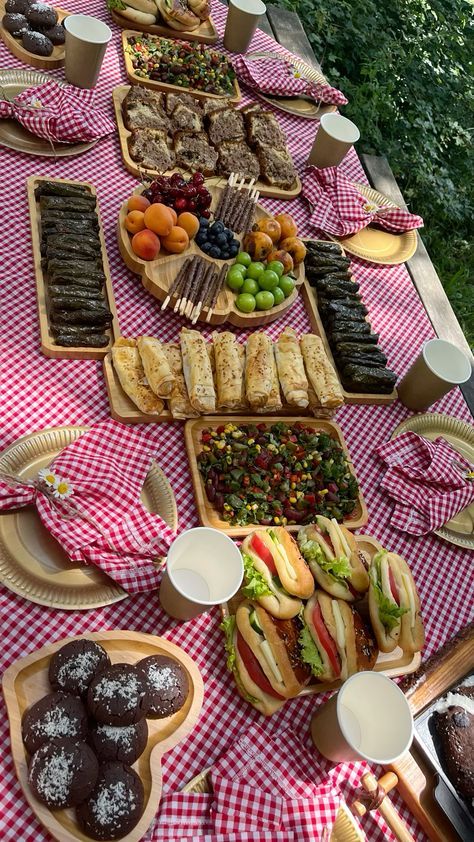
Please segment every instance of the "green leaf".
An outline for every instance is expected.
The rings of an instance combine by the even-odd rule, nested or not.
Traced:
[[[310,563],[315,562],[323,571],[331,576],[336,580],[343,580],[351,576],[352,570],[349,560],[345,555],[331,560],[327,559],[319,543],[308,539],[304,538],[300,541],[299,539],[300,549],[304,558]]]
[[[408,610],[408,608],[403,608],[390,600],[383,592],[379,580],[379,576],[380,558],[377,563],[371,567],[369,575],[370,575],[374,591],[374,595],[377,603],[380,622],[389,633],[398,625],[399,620]],[[374,557],[374,563],[377,556],[382,556],[382,553],[377,553]]]
[[[108,9],[113,10],[122,10],[126,8],[126,4],[120,0],[107,0],[107,5]]]
[[[272,595],[272,592],[262,573],[255,569],[251,557],[244,553],[242,553],[243,558],[245,585],[242,590],[246,597],[250,599],[257,599],[263,596]]]
[[[306,624],[305,624],[299,636],[298,641],[300,645],[302,661],[309,665],[314,676],[320,676],[324,670],[323,663],[318,649]]]
[[[236,654],[233,640],[236,620],[234,615],[229,615],[222,620],[221,627],[225,634],[225,648],[227,655],[227,667],[230,671],[234,671],[236,668]]]

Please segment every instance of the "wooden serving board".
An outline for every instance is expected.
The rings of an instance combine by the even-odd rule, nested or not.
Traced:
[[[221,519],[219,514],[208,500],[197,462],[197,457],[202,449],[200,438],[203,430],[209,428],[213,429],[231,422],[236,425],[260,424],[265,423],[269,426],[282,421],[286,421],[290,424],[300,422],[317,431],[326,433],[338,442],[344,453],[351,469],[351,473],[355,476],[354,468],[340,427],[332,421],[301,416],[292,417],[270,416],[249,416],[241,415],[230,418],[226,416],[204,416],[200,418],[188,420],[185,425],[185,442],[194,490],[195,499],[199,520],[202,525],[218,529],[233,538],[242,538],[259,528],[259,524],[250,524],[246,526],[232,525]],[[344,521],[344,525],[349,529],[357,529],[366,524],[368,520],[368,512],[361,490],[359,494],[354,511],[351,516]],[[301,526],[297,524],[286,526],[289,532],[297,532]]]
[[[47,285],[41,264],[41,253],[40,249],[41,233],[41,221],[39,205],[36,200],[34,193],[36,186],[43,181],[49,181],[86,186],[91,190],[92,195],[96,196],[96,189],[91,183],[65,179],[58,179],[32,176],[27,179],[27,188],[30,219],[37,299],[37,303],[42,353],[49,358],[62,359],[102,359],[110,351],[119,332],[119,326],[105,241],[98,203],[96,208],[99,224],[99,236],[101,244],[101,254],[104,272],[106,279],[103,290],[105,300],[113,316],[112,326],[103,332],[110,337],[109,344],[103,348],[92,348],[80,346],[74,347],[64,347],[55,344],[54,337],[50,332],[49,327],[47,295]]]
[[[133,66],[131,57],[128,46],[128,39],[132,37],[141,35],[143,33],[132,30],[124,30],[122,33],[122,44],[127,77],[132,84],[140,84],[146,87],[156,90],[173,93],[181,93],[185,92],[202,99],[217,99],[228,98],[233,102],[237,102],[241,100],[241,93],[237,78],[234,81],[234,93],[230,96],[226,94],[213,94],[195,89],[191,88],[186,88],[168,83],[141,77],[137,75]],[[177,31],[173,38],[179,39]]]
[[[169,38],[190,41],[194,41],[206,44],[214,44],[218,39],[218,34],[211,15],[208,19],[201,21],[200,26],[193,30],[185,31],[177,30],[163,23],[151,25],[142,25],[131,21],[114,9],[109,11],[114,22],[123,29],[128,30],[132,23],[136,30],[144,33],[162,36]]]
[[[213,263],[219,271],[223,264],[232,265],[234,258],[224,261],[211,258],[204,254],[193,239],[186,251],[181,254],[168,254],[163,250],[155,261],[146,261],[134,254],[131,245],[131,236],[123,225],[127,212],[127,202],[124,202],[120,211],[118,223],[118,242],[121,255],[128,268],[140,276],[144,287],[161,302],[167,297],[168,291],[182,264],[189,256],[198,255],[208,262]],[[235,293],[226,286],[220,293],[209,322],[210,325],[219,325],[228,322],[238,327],[251,329],[268,324],[279,318],[291,308],[298,294],[298,287],[304,282],[304,264],[300,265],[294,272],[296,279],[296,286],[291,295],[280,304],[267,311],[257,311],[247,314],[241,313],[235,306]],[[223,187],[208,184],[207,187],[212,197],[211,209],[217,206],[218,198]],[[255,216],[257,220],[271,215],[261,206],[257,204]],[[199,317],[199,321],[207,321],[208,310],[204,307]],[[169,307],[172,308],[177,298],[173,295]],[[243,235],[234,234],[237,240],[242,241]]]
[[[26,709],[51,691],[48,679],[49,658],[66,643],[85,637],[98,642],[109,653],[112,663],[123,662],[134,664],[139,660],[150,655],[168,655],[179,661],[188,675],[190,691],[182,710],[165,719],[148,719],[149,736],[146,750],[132,767],[140,776],[145,790],[144,813],[136,826],[127,836],[127,842],[139,842],[146,832],[155,815],[161,798],[162,780],[161,757],[186,737],[193,729],[198,719],[202,705],[204,691],[202,678],[194,661],[179,647],[163,638],[131,631],[110,631],[67,638],[46,646],[16,661],[4,673],[2,683],[9,721],[13,758],[17,776],[26,798],[37,818],[54,839],[60,842],[89,842],[90,838],[83,833],[76,822],[73,809],[51,811],[36,799],[28,783],[27,755],[21,739],[21,719]]]
[[[15,38],[0,23],[0,37],[11,53],[23,63],[39,69],[50,70],[62,67],[65,62],[65,44],[54,46],[51,55],[48,57],[36,55],[25,49],[22,45],[21,39]],[[58,24],[61,24],[64,19],[72,13],[54,6],[58,16]],[[0,0],[0,20],[5,13],[5,4],[6,0]]]
[[[122,105],[131,87],[122,85],[115,87],[112,94],[122,156],[126,169],[138,178],[155,178],[162,174],[158,171],[142,167],[131,157],[129,143],[132,132],[124,125]],[[284,199],[293,199],[301,193],[302,185],[298,176],[294,186],[290,191],[271,186],[260,180],[255,183],[255,188],[265,197]],[[227,177],[217,176],[211,176],[206,179],[207,186],[211,184],[224,186],[227,182]],[[174,172],[191,172],[191,170],[186,171],[178,167],[163,174],[167,176]]]

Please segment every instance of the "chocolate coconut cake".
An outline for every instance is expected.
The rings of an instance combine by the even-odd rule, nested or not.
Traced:
[[[438,708],[433,714],[434,728],[442,749],[442,760],[446,773],[459,795],[470,800],[474,798],[474,685],[457,688],[455,693],[450,693],[439,703]]]

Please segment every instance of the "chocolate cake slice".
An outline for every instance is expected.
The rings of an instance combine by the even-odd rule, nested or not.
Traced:
[[[459,795],[467,799],[474,799],[474,685],[458,687],[455,693],[450,693],[442,701],[433,715],[433,723],[435,731],[442,749],[442,763],[449,778]]]
[[[176,164],[186,170],[197,171],[201,172],[206,176],[214,174],[216,168],[217,158],[217,151],[209,144],[207,136],[204,132],[177,132],[174,139],[175,143]]]
[[[166,131],[152,128],[138,128],[133,130],[129,142],[129,148],[132,159],[147,169],[165,172],[173,168],[175,161],[175,154],[167,145],[167,135]]]
[[[240,139],[245,137],[245,130],[243,117],[240,112],[231,107],[225,109],[221,109],[212,113],[209,118],[209,127],[208,132],[211,143],[215,145],[225,141]]]
[[[248,179],[253,178],[258,179],[260,174],[260,167],[258,159],[243,140],[224,141],[218,146],[219,156],[219,173],[228,177],[233,172]]]
[[[123,112],[125,125],[130,130],[141,128],[161,129],[167,131],[169,127],[170,122],[161,104],[162,100],[161,94],[157,94],[144,88],[137,89],[132,87],[123,102]]]

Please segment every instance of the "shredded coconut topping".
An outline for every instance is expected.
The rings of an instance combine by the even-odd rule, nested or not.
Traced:
[[[102,735],[116,743],[120,743],[123,747],[130,748],[136,732],[136,728],[134,725],[119,727],[121,726],[112,726],[104,724],[99,724],[97,727],[97,731],[98,735]]]
[[[147,677],[153,689],[157,691],[170,688],[179,688],[179,683],[178,678],[174,670],[168,666],[161,666],[151,663],[147,670]]]
[[[74,775],[74,767],[73,756],[65,753],[62,747],[59,753],[49,757],[38,755],[34,757],[31,768],[31,776],[34,777],[36,768],[38,764],[44,764],[36,777],[36,787],[38,792],[49,804],[60,805],[64,804],[68,799]]]
[[[115,828],[120,827],[121,819],[128,816],[131,810],[137,807],[134,791],[122,781],[118,781],[101,788],[97,794],[91,801],[92,812],[97,821],[100,825]]]
[[[38,736],[46,736],[52,739],[58,737],[74,737],[78,735],[79,731],[79,724],[76,718],[71,716],[60,707],[56,707],[46,711],[40,719],[31,723],[31,730]]]
[[[81,689],[85,690],[90,680],[94,673],[101,658],[100,652],[86,651],[78,654],[72,659],[66,660],[60,667],[57,674],[60,685],[63,685],[69,679],[76,681]]]
[[[131,674],[123,674],[122,678],[112,679],[107,676],[103,676],[94,687],[94,700],[101,700],[103,699],[108,700],[118,697],[124,701],[126,710],[134,707],[143,694],[142,689],[136,676]]]

